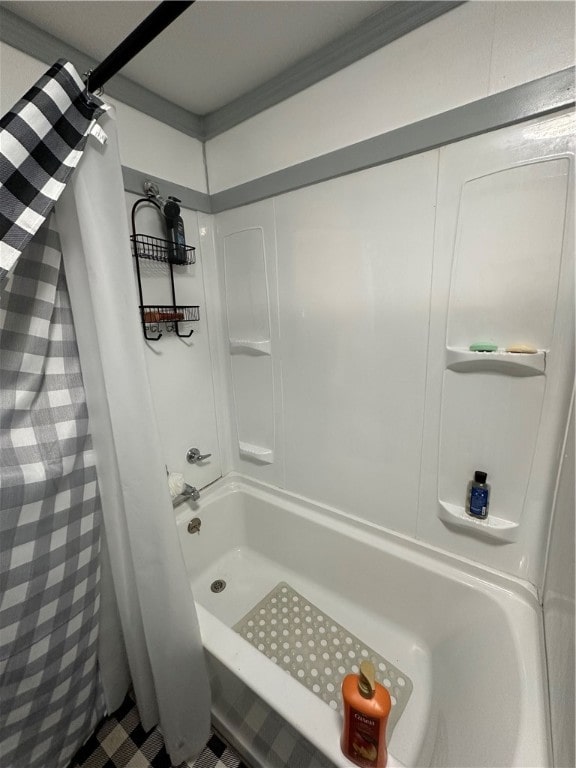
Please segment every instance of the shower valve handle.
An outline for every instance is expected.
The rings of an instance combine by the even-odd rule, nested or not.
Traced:
[[[187,462],[191,464],[195,464],[209,458],[212,454],[210,453],[202,455],[198,448],[190,448],[186,454],[186,458]]]

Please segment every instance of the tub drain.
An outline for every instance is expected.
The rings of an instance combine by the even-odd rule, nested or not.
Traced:
[[[225,581],[221,579],[216,579],[218,580],[213,581],[211,585],[211,591],[215,593],[219,593],[223,591],[224,590],[226,586],[226,582]]]

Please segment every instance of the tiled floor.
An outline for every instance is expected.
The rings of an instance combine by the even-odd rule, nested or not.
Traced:
[[[68,768],[247,768],[240,758],[219,736],[212,732],[206,747],[195,761],[173,767],[166,751],[161,733],[156,727],[147,733],[142,726],[134,700],[129,693],[121,707],[111,716],[103,721],[95,733],[77,753]]]

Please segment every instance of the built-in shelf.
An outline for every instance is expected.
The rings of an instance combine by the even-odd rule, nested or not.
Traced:
[[[264,340],[260,341],[245,339],[230,339],[229,343],[231,352],[238,351],[242,352],[242,351],[264,355],[271,355],[271,344],[270,340]]]
[[[467,514],[464,507],[439,500],[439,517],[445,524],[456,527],[469,534],[498,541],[502,543],[515,542],[519,529],[519,524],[490,514],[484,519],[475,518]]]
[[[484,371],[493,371],[515,376],[535,376],[544,374],[546,362],[546,353],[542,350],[532,353],[516,353],[500,350],[493,352],[475,352],[465,348],[446,347],[446,365],[448,369],[459,372],[468,373]]]
[[[267,464],[273,463],[274,459],[274,452],[270,449],[240,441],[239,442],[239,450],[241,455],[255,460]]]

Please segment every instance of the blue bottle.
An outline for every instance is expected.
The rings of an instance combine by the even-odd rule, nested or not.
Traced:
[[[490,491],[490,486],[486,483],[487,473],[482,471],[475,471],[474,480],[469,483],[467,501],[467,510],[468,514],[476,518],[484,519],[488,516],[488,512]]]

